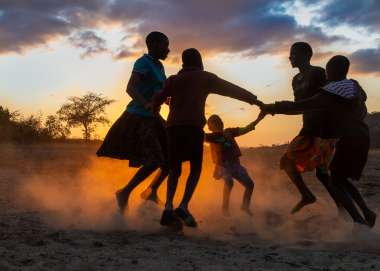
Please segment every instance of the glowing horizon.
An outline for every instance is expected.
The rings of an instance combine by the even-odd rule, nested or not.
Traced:
[[[380,110],[380,95],[375,92],[380,80],[380,34],[376,17],[352,23],[336,1],[330,1],[323,4],[312,4],[308,1],[286,1],[280,5],[274,0],[256,3],[242,0],[235,4],[227,3],[228,11],[207,1],[201,4],[213,6],[213,12],[194,21],[191,14],[199,16],[197,5],[172,3],[169,10],[157,15],[148,10],[142,11],[137,2],[128,4],[116,1],[104,5],[109,9],[102,9],[95,5],[79,6],[81,17],[70,13],[63,23],[67,29],[56,28],[52,25],[31,21],[31,34],[18,25],[27,24],[29,16],[12,20],[11,13],[20,10],[27,13],[38,12],[33,5],[0,4],[0,20],[9,24],[0,24],[0,33],[6,33],[5,40],[0,40],[0,96],[1,104],[13,111],[18,110],[25,115],[42,113],[45,117],[56,112],[69,96],[82,95],[90,91],[102,94],[117,101],[106,109],[111,123],[122,113],[130,98],[124,93],[134,60],[145,52],[143,41],[145,33],[158,28],[169,35],[172,52],[169,59],[164,62],[167,76],[174,74],[181,68],[177,57],[184,48],[198,47],[205,58],[205,69],[249,90],[265,102],[288,99],[292,99],[291,79],[298,71],[291,68],[287,58],[289,45],[296,40],[306,40],[312,44],[315,54],[311,63],[322,67],[332,54],[345,54],[353,61],[349,76],[358,80],[367,92],[369,112]],[[300,116],[269,116],[261,122],[255,131],[238,139],[241,146],[255,146],[285,143],[295,136],[302,124]],[[207,102],[206,114],[215,113],[221,115],[227,128],[245,125],[254,119],[258,113],[258,109],[229,98],[211,95]],[[373,14],[380,8],[379,4],[364,1],[363,7]],[[64,6],[45,6],[51,12],[70,11],[71,5]],[[97,137],[103,138],[109,127],[99,126],[95,133]],[[80,129],[73,129],[73,137],[81,137]],[[221,24],[221,19],[226,19],[229,23]],[[200,26],[198,31],[194,26]]]

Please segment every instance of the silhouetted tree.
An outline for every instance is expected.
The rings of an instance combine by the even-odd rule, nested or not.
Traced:
[[[61,108],[57,112],[57,113],[61,120],[65,121],[69,127],[82,127],[83,136],[86,141],[90,139],[92,133],[95,129],[97,124],[107,124],[110,122],[106,117],[105,110],[106,106],[114,102],[114,101],[102,96],[101,94],[89,93],[81,97],[69,97],[67,103],[63,104]]]
[[[45,140],[48,140],[49,138],[42,125],[42,117],[41,115],[37,116],[32,115],[26,118],[21,118],[15,123],[12,135],[12,140],[21,143],[28,143]]]
[[[17,117],[19,117],[19,112],[17,111],[12,112],[8,109],[1,106],[0,107],[0,125],[7,124],[13,121],[16,121]]]
[[[46,132],[50,137],[55,139],[59,138],[60,139],[66,139],[67,137],[70,133],[70,129],[62,123],[62,122],[58,116],[53,115],[49,115],[46,119],[45,124],[45,128]]]
[[[11,140],[14,128],[15,128],[16,121],[20,114],[16,111],[12,112],[8,109],[1,106],[0,107],[0,141],[7,141]]]

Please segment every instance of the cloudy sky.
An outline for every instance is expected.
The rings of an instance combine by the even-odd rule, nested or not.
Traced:
[[[275,0],[196,0],[190,1],[158,0],[0,0],[0,104],[14,110],[19,110],[25,114],[50,114],[55,112],[68,96],[79,95],[91,91],[100,93],[117,100],[107,111],[112,122],[121,114],[129,100],[124,91],[134,60],[145,52],[144,39],[147,33],[154,30],[162,31],[168,35],[172,52],[164,64],[168,76],[179,71],[178,55],[184,48],[197,47],[204,56],[206,69],[251,91],[265,102],[292,98],[291,79],[297,72],[288,63],[288,52],[290,44],[300,40],[309,42],[314,48],[313,64],[324,66],[329,57],[337,53],[347,55],[352,61],[350,77],[359,80],[369,95],[368,103],[369,111],[380,111],[380,95],[378,88],[380,81],[380,0],[328,0],[324,1],[302,0],[279,1]],[[253,146],[287,142],[296,134],[301,124],[300,117],[270,116],[252,133],[241,138],[240,143],[246,146]],[[257,109],[227,98],[210,96],[207,103],[207,113],[219,113],[225,120],[227,126],[245,125],[257,116]],[[101,139],[108,128],[100,126],[96,133]]]

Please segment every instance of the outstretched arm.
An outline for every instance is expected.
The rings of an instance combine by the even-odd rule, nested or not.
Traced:
[[[258,101],[256,96],[250,92],[232,83],[222,79],[214,75],[214,76],[210,82],[210,86],[211,92],[219,95],[226,96],[239,100],[246,102],[252,105],[254,104],[260,106],[258,105],[262,105],[262,102]]]
[[[310,98],[295,102],[289,101],[285,101],[277,102],[273,104],[267,104],[261,106],[262,111],[268,114],[283,114],[287,115],[302,114],[305,112],[315,111],[322,110],[326,109],[330,101],[328,95],[319,93],[321,94],[317,94]]]

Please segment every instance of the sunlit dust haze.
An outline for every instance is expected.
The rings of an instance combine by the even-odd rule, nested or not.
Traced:
[[[133,191],[127,213],[123,217],[118,212],[114,195],[116,191],[126,185],[136,170],[128,167],[126,161],[98,158],[93,154],[89,154],[89,148],[78,145],[77,149],[63,145],[52,152],[40,148],[36,151],[40,153],[49,152],[51,159],[43,161],[36,161],[24,167],[25,177],[21,180],[16,193],[20,208],[29,211],[38,210],[46,222],[53,227],[102,231],[119,230],[136,230],[144,232],[155,232],[164,230],[159,224],[162,207],[141,199],[140,194],[149,184],[154,174]],[[199,222],[199,230],[185,229],[186,234],[222,239],[229,239],[244,235],[251,235],[280,242],[308,239],[324,241],[336,241],[350,238],[352,229],[349,220],[337,219],[337,212],[332,200],[327,197],[326,193],[313,177],[310,181],[322,195],[316,204],[306,208],[298,214],[290,216],[290,210],[300,198],[284,174],[278,168],[277,152],[267,148],[244,151],[242,162],[255,182],[255,188],[252,201],[253,218],[240,211],[243,192],[242,186],[235,181],[231,201],[231,214],[227,217],[222,215],[221,206],[223,182],[212,178],[213,168],[208,148],[206,148],[202,175],[190,205],[191,210]],[[175,200],[177,204],[183,194],[185,182],[188,172],[188,165],[184,164],[183,176],[180,181]],[[166,180],[159,191],[159,197],[164,201],[166,192]]]

